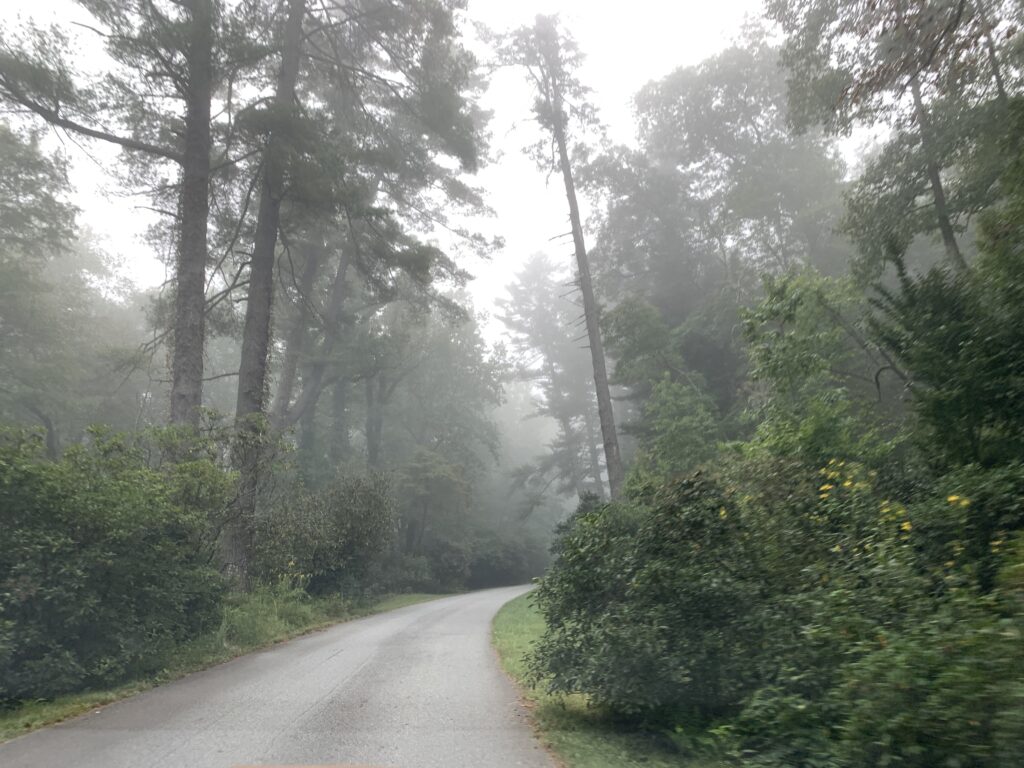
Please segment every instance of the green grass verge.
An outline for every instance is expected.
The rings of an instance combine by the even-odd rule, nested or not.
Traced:
[[[0,743],[33,730],[65,720],[189,674],[271,645],[345,621],[352,620],[438,598],[444,595],[418,594],[398,594],[372,601],[355,602],[338,598],[310,599],[297,590],[262,589],[249,594],[230,597],[225,608],[224,620],[218,630],[172,649],[160,661],[159,670],[149,676],[128,682],[117,687],[62,696],[50,701],[28,702],[12,709],[0,711]]]
[[[718,768],[724,763],[683,756],[674,742],[666,737],[623,728],[610,720],[579,695],[555,696],[528,685],[525,657],[544,630],[543,619],[531,602],[531,594],[526,594],[507,603],[496,615],[493,626],[493,641],[505,670],[518,684],[530,708],[538,736],[566,768]]]

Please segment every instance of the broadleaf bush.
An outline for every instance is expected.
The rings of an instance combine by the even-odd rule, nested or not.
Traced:
[[[218,625],[221,617],[222,578],[211,565],[206,509],[181,502],[179,481],[150,465],[145,450],[126,438],[93,431],[89,444],[70,448],[59,461],[47,461],[40,439],[26,433],[7,433],[0,437],[0,700],[47,697],[86,686],[108,684],[150,670],[161,648],[190,639]],[[212,499],[225,489],[219,484],[205,496]]]

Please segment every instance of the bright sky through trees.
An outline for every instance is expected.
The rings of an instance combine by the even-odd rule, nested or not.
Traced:
[[[633,141],[632,97],[641,86],[681,66],[692,65],[708,57],[736,37],[746,16],[760,16],[759,0],[725,0],[711,4],[678,3],[667,0],[637,0],[626,7],[619,3],[579,0],[470,0],[467,25],[482,24],[500,32],[529,23],[539,13],[559,13],[588,56],[581,74],[615,142]],[[572,249],[551,238],[568,231],[560,182],[552,184],[519,149],[532,142],[536,128],[528,118],[531,96],[520,71],[495,71],[482,106],[494,112],[490,128],[496,158],[477,175],[497,216],[483,224],[485,231],[505,238],[505,248],[487,261],[475,259],[465,265],[476,277],[470,287],[478,309],[489,312],[498,296],[529,255],[542,250],[569,264]],[[124,271],[140,284],[155,284],[164,280],[164,268],[140,237],[154,218],[143,208],[148,200],[118,197],[106,170],[117,165],[118,151],[96,142],[88,147],[88,156],[64,135],[60,137],[73,159],[72,181],[78,190],[74,200],[83,212],[81,223],[101,234],[108,250],[124,259]],[[0,20],[11,22],[26,15],[43,24],[55,19],[74,19],[83,14],[71,0],[4,0]],[[101,55],[99,45],[93,49],[88,31],[82,30],[82,69],[89,70],[88,59]],[[489,335],[502,333],[498,323],[489,322]]]

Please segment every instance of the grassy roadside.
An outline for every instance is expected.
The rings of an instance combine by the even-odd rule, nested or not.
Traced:
[[[508,603],[496,615],[493,626],[493,641],[505,670],[518,684],[530,707],[537,734],[566,768],[718,768],[721,763],[684,757],[668,739],[619,728],[587,703],[583,696],[556,697],[539,689],[530,688],[525,681],[527,672],[524,657],[545,629],[543,620],[530,601],[531,597],[528,593]]]
[[[365,602],[354,602],[336,598],[309,599],[300,597],[296,591],[262,589],[248,595],[231,598],[225,608],[224,620],[218,630],[172,649],[161,662],[159,671],[149,676],[127,682],[117,687],[62,696],[50,701],[29,702],[11,710],[0,710],[0,743],[33,730],[65,720],[181,677],[285,640],[339,623],[438,598],[445,595],[417,594],[400,594]]]

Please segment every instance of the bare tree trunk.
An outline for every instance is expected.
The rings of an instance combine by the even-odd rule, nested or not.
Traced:
[[[190,0],[187,4],[192,20],[187,60],[188,84],[182,160],[182,184],[180,196],[180,224],[176,271],[173,343],[171,367],[170,419],[172,423],[198,425],[202,400],[205,330],[205,283],[208,254],[207,235],[208,231],[211,136],[210,126],[213,79],[213,9],[211,0]]]
[[[278,132],[272,131],[269,137],[263,164],[259,207],[250,272],[237,395],[236,417],[239,421],[263,413],[267,388],[267,373],[271,328],[275,258],[284,185],[284,142]],[[274,106],[283,114],[293,108],[301,55],[302,29],[306,0],[289,0],[282,55]]]
[[[181,183],[178,199],[177,245],[171,364],[170,419],[172,423],[198,425],[202,400],[205,329],[205,273],[208,255],[207,235],[208,230],[210,159],[212,145],[210,125],[214,75],[213,52],[215,29],[214,4],[212,0],[179,0],[177,4],[186,10],[191,22],[182,36],[188,43],[171,55],[154,49],[153,55],[165,62],[181,53],[184,57],[184,112],[182,145],[163,146],[93,128],[66,117],[58,105],[38,101],[15,85],[6,83],[4,96],[43,118],[49,124],[134,151],[172,161],[181,166]]]
[[[593,421],[589,407],[585,414],[585,421],[587,445],[591,466],[591,475],[594,480],[600,495],[604,495],[604,486],[601,471],[596,435],[594,430]]]
[[[560,95],[556,90],[554,132],[568,205],[586,324],[594,373],[594,380],[610,490],[612,498],[618,497],[624,477],[624,471],[619,450],[604,353],[599,324],[599,310],[593,288],[568,150],[564,124],[565,117]]]
[[[234,458],[239,469],[238,513],[224,531],[225,566],[228,572],[244,589],[249,586],[248,569],[252,538],[252,525],[258,501],[261,468],[266,455],[266,433],[260,418],[264,413],[267,385],[268,354],[270,342],[275,256],[284,184],[283,140],[277,131],[271,131],[264,155],[259,206],[250,272],[242,345],[236,408],[237,435]],[[289,0],[281,62],[275,98],[275,106],[283,113],[293,108],[300,61],[305,0]]]

